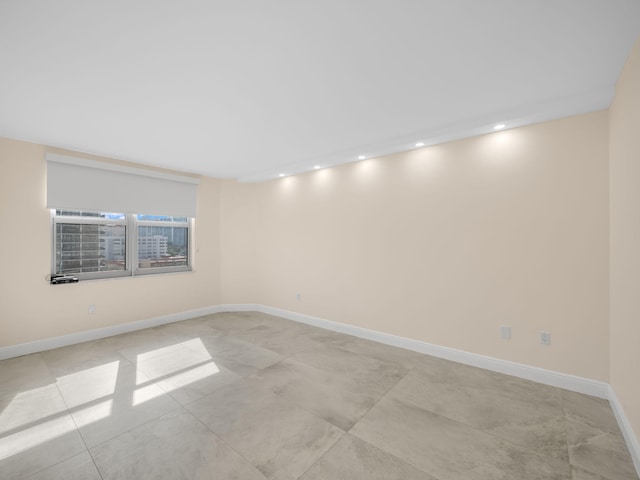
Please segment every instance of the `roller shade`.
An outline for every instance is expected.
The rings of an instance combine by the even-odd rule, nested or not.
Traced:
[[[58,209],[75,209],[111,212],[132,213],[196,218],[197,187],[199,180],[192,178],[89,160],[85,160],[54,154],[47,154],[47,207]]]

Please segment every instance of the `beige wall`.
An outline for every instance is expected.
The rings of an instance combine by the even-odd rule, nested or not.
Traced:
[[[253,303],[258,296],[257,286],[257,240],[255,235],[257,218],[257,211],[255,207],[255,198],[256,184],[241,184],[230,181],[221,181],[220,190],[220,202],[221,206],[220,219],[220,268],[221,284],[220,293],[222,303],[236,304],[241,303]]]
[[[51,250],[51,227],[49,210],[45,206],[46,147],[33,144],[0,138],[0,263],[2,270],[0,277],[0,347],[7,346],[199,308],[219,304],[219,181],[204,177],[198,189],[198,215],[196,229],[195,271],[164,275],[98,280],[70,285],[50,286],[44,277],[50,272]],[[96,304],[97,310],[94,315],[87,314],[89,304]]]
[[[611,384],[625,411],[637,438],[640,439],[640,375],[637,370],[640,365],[640,38],[636,44],[617,83],[615,98],[610,110],[610,272],[611,277],[610,286],[611,308],[610,312],[611,360]]]
[[[243,184],[204,178],[199,189],[195,272],[86,282],[67,286],[50,286],[44,279],[50,268],[50,219],[45,204],[45,147],[0,138],[0,204],[3,229],[18,230],[25,241],[15,241],[15,236],[0,234],[1,263],[10,276],[0,276],[0,347],[223,303],[260,303],[450,347],[597,379],[608,381],[608,247],[607,112],[598,112],[361,162],[261,184]],[[501,341],[497,328],[502,324],[513,326],[513,340]],[[552,347],[542,347],[537,340],[540,329],[552,332]],[[97,304],[97,314],[88,315],[88,304]]]
[[[454,348],[600,380],[608,382],[608,113],[597,112],[314,172],[249,186],[225,180],[222,185],[222,303],[259,303]],[[512,325],[513,337],[509,342],[499,339],[499,325]],[[551,331],[552,347],[539,345],[538,331]]]

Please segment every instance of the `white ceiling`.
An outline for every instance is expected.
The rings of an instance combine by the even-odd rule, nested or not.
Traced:
[[[194,173],[252,181],[356,160],[359,155],[372,156],[413,148],[418,140],[428,144],[490,131],[495,123],[504,122],[510,127],[609,107],[618,74],[640,31],[640,0],[247,0],[56,0],[0,0],[0,135]]]

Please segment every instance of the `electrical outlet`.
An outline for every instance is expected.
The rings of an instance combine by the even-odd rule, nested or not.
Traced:
[[[296,293],[296,300],[299,301],[301,300],[301,293]]]
[[[88,313],[91,315],[96,313],[96,305],[94,304],[90,304],[88,308]]]
[[[540,344],[547,346],[551,346],[551,334],[548,332],[541,331],[540,334]]]
[[[511,339],[511,327],[509,326],[501,326],[500,328],[500,332],[501,338],[507,340]]]

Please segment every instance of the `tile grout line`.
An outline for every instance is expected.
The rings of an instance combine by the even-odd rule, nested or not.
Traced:
[[[333,445],[309,466],[298,478],[298,480],[302,478],[308,471],[331,451],[335,448],[338,442],[348,434],[362,418],[368,414],[379,402],[389,394],[391,390],[416,368],[415,364],[382,394],[380,398],[359,417],[347,431],[343,430],[339,427],[319,416],[314,412],[301,405],[290,401],[281,395],[267,388],[266,390],[276,395],[291,404],[330,424],[343,432]],[[378,359],[361,352],[354,352],[340,346],[332,346],[331,347],[359,357],[375,361],[381,364],[393,365],[399,368],[404,368],[392,362]],[[294,358],[296,353],[284,356],[277,364],[288,359],[301,363],[307,366],[320,371],[327,372],[327,370],[309,364],[302,359]],[[378,446],[372,445],[401,462],[405,463],[437,480],[440,480],[433,475],[412,464],[401,459],[382,448]],[[282,354],[266,347],[247,340],[245,340],[253,345],[270,350],[282,356]],[[359,437],[355,436],[358,440],[371,445],[367,442]],[[333,332],[339,335],[347,335],[340,332]],[[318,347],[323,346],[323,343],[318,343]],[[257,372],[246,378],[249,378],[257,374]],[[251,330],[246,328],[244,331]]]
[[[142,423],[104,440],[90,447],[89,447],[85,438],[81,431],[73,414],[72,411],[58,386],[56,377],[52,374],[52,377],[56,379],[55,385],[63,401],[81,439],[101,479],[104,480],[102,472],[96,463],[95,458],[91,450],[130,432],[135,429],[151,422],[181,407],[181,404],[172,398],[167,391],[166,393],[178,406],[174,408]],[[111,352],[117,353],[123,356],[128,361],[130,366],[135,367],[137,366],[128,360],[118,349],[113,349]],[[49,366],[43,358],[43,361],[51,373]],[[100,399],[98,399],[87,403],[95,403]],[[64,461],[74,457],[75,455],[63,460]],[[160,386],[156,385],[159,388],[164,392]],[[151,383],[155,385],[155,381]],[[75,406],[73,410],[77,409]],[[58,464],[63,462],[58,462]]]
[[[336,440],[332,446],[328,449],[318,458],[307,467],[302,474],[297,477],[297,480],[303,479],[302,478],[307,472],[333,450],[334,450],[339,442],[347,435],[348,435],[348,432],[343,431],[342,435]]]
[[[511,441],[482,430],[478,428],[448,417],[444,415],[434,412],[396,398],[391,399],[398,402],[408,407],[414,408],[422,411],[445,419],[467,428],[472,429],[482,434],[485,434],[492,437],[526,451],[528,452],[544,458],[550,458],[548,456],[517,444]],[[424,472],[433,477],[435,477],[434,473],[427,472],[409,460],[401,460]],[[381,446],[375,444],[371,444],[389,454],[393,455],[392,453],[387,451]],[[363,439],[354,433],[353,435],[359,439],[368,443],[365,439]]]
[[[281,395],[267,388],[264,389],[293,405],[336,428],[342,432],[336,441],[318,458],[308,466],[298,478],[302,478],[307,472],[330,452],[336,448],[337,443],[344,439],[345,435],[352,435],[359,440],[380,449],[387,454],[435,478],[433,474],[426,472],[409,461],[401,459],[381,447],[370,443],[351,433],[356,426],[376,407],[385,399],[391,399],[405,405],[451,421],[467,428],[471,428],[483,434],[487,434],[499,440],[542,458],[555,458],[554,456],[543,453],[505,438],[494,433],[422,407],[412,402],[392,395],[393,390],[413,372],[419,369],[421,365],[417,363],[412,366],[377,399],[353,424],[349,429],[345,431],[306,408],[288,400]],[[144,426],[174,412],[181,414],[185,413],[202,425],[219,440],[266,478],[264,474],[247,459],[214,431],[203,421],[185,407],[209,395],[204,395],[186,404],[177,401],[169,391],[161,387],[154,379],[148,383],[155,385],[177,405],[173,408],[130,429],[124,431],[93,446],[95,448]],[[65,414],[71,416],[76,431],[82,440],[86,451],[90,456],[100,478],[104,478],[70,408],[47,361],[38,353],[56,387],[56,391],[62,399],[66,409]],[[573,466],[569,452],[568,425],[569,419],[562,388],[556,387],[561,401],[562,415],[562,423],[564,427],[564,445],[566,450],[570,476]],[[294,357],[295,354],[285,356],[278,352],[233,334],[229,334],[219,331],[223,337],[236,338],[247,342],[254,346],[274,352],[282,357],[279,361],[264,368],[270,367],[288,359],[293,359],[313,368],[318,368]],[[365,353],[353,351],[339,346],[329,345],[332,347],[368,360],[374,360],[379,363],[402,367],[394,362],[373,357]],[[36,472],[30,474],[29,478],[79,455],[85,452],[79,452]],[[245,381],[265,369],[259,367],[256,371],[245,377],[240,375],[238,381]],[[242,333],[252,328],[246,328],[234,333]],[[424,353],[420,356],[428,357],[432,356]],[[576,465],[581,470],[590,471]],[[334,332],[341,335],[349,335],[339,332]],[[268,325],[269,322],[256,325]],[[327,343],[318,343],[318,347]],[[295,321],[285,319],[292,323]],[[307,334],[301,334],[306,338]]]
[[[182,407],[186,413],[194,419],[199,423],[204,426],[207,431],[208,431],[234,452],[242,459],[246,462],[253,468],[262,476],[266,479],[268,478],[250,461],[246,458],[223,438],[221,437],[207,425],[204,421],[200,420],[197,416],[187,409],[186,405]],[[189,403],[193,403],[201,399],[199,399]],[[206,397],[200,397],[205,398]]]
[[[76,428],[76,431],[81,439],[84,445],[86,450],[89,455],[94,466],[101,480],[104,478],[86,441],[81,431],[75,418],[71,412],[71,410],[58,385],[57,378],[56,376],[56,388],[65,405],[67,409],[68,414],[71,418]],[[49,368],[49,367],[45,360],[46,367]]]
[[[254,385],[254,388],[259,388],[277,397],[281,400],[311,415],[316,418],[341,431],[340,437],[317,459],[308,466],[301,475],[296,478],[300,479],[314,465],[336,446],[336,444],[348,433],[339,427],[319,416],[305,407],[292,402],[281,395],[268,388],[260,387]],[[187,412],[231,449],[235,452],[244,460],[261,474],[267,478],[250,460],[246,458],[238,451],[221,437],[205,423],[187,409],[185,404],[184,408]],[[282,362],[288,359],[292,359],[293,355],[284,355],[276,351],[232,334],[223,334],[223,336],[242,340],[252,345],[272,352],[282,357],[281,359],[265,368],[269,368]],[[259,370],[246,377],[240,377],[238,381],[246,382],[263,369],[257,369]],[[190,404],[207,397],[207,395],[188,403]],[[255,327],[240,330],[239,332],[245,332]],[[309,366],[313,368],[317,367]]]
[[[178,405],[167,411],[162,413],[157,416],[146,421],[142,423],[138,424],[131,428],[123,431],[90,447],[89,450],[93,449],[117,438],[123,435],[131,432],[136,429],[165,416],[184,407],[180,403],[176,401],[171,397],[171,399]]]
[[[563,408],[565,427],[565,433],[568,434],[568,423],[569,421],[580,424],[580,425],[588,428],[600,430],[602,432],[591,439],[605,436],[611,436],[612,432],[603,430],[599,428],[591,426],[582,419],[570,419],[568,413],[564,396],[561,393]],[[593,471],[584,466],[578,465],[574,465],[571,461],[571,457],[569,452],[568,437],[567,439],[567,446],[569,462],[572,469],[575,468],[593,475],[596,475],[607,480],[614,480],[610,477]],[[631,452],[628,449],[623,435],[621,439],[630,456]],[[573,445],[577,446],[589,444],[589,442]],[[640,480],[640,476],[636,474],[636,478]],[[608,399],[609,406],[610,408],[610,402]],[[622,432],[620,432],[621,436]]]
[[[186,408],[187,406],[204,398],[212,394],[212,393],[205,395],[182,406],[182,407],[185,412],[199,423],[208,431],[234,452],[264,478],[267,480],[267,478],[250,460],[246,458],[223,438],[220,436],[210,427],[203,421]],[[230,333],[219,331],[221,333],[221,337],[230,337],[246,341],[255,346],[256,344],[243,339],[239,337],[234,337],[234,335]],[[246,381],[246,377],[239,375],[239,379],[237,381]],[[275,365],[288,357],[284,357],[274,364]],[[241,332],[251,329],[249,328],[238,331]],[[272,352],[273,350],[266,349]],[[273,352],[279,355],[278,352]],[[260,347],[263,348],[267,347]]]
[[[406,406],[414,408],[445,419],[467,428],[470,428],[480,433],[488,435],[502,442],[507,443],[534,455],[544,458],[555,458],[534,450],[528,447],[521,445],[492,433],[442,414],[435,412],[398,398],[391,397],[391,400],[399,402]],[[376,406],[386,398],[391,391],[396,386],[394,386],[364,415],[353,426],[347,433],[351,434],[363,441],[368,442],[355,434],[350,433],[362,419]],[[410,461],[401,459],[401,460],[426,473],[431,476],[436,476],[432,473],[426,472]],[[378,445],[371,444],[389,454],[394,455]],[[571,464],[568,460],[569,470],[569,474],[571,474]],[[563,407],[563,421],[565,418]],[[566,438],[566,428],[565,430],[565,440]]]
[[[573,465],[571,461],[571,456],[569,448],[568,427],[567,411],[566,404],[564,396],[560,390],[560,395],[563,414],[563,423],[564,427],[565,441],[567,452],[567,458],[569,465],[570,473],[573,478]]]
[[[386,398],[393,389],[405,378],[417,367],[414,366],[408,371],[377,400],[367,411],[356,420],[347,432],[350,433],[353,428],[374,408],[385,398]]]
[[[102,475],[97,466],[83,436],[82,435],[72,414],[67,402],[58,386],[58,377],[53,374],[49,365],[45,358],[44,358],[39,351],[35,356],[39,357],[47,370],[52,380],[54,380],[53,384],[64,405],[66,410],[65,414],[69,416],[75,427],[75,431],[81,439],[86,451],[89,455],[96,470],[101,479],[103,479]],[[75,454],[62,459],[59,461],[52,464],[29,475],[28,478],[43,472],[48,469],[58,465],[85,452],[79,452]]]
[[[353,425],[347,432],[347,433],[364,442],[375,447],[389,455],[407,464],[433,478],[436,480],[441,480],[434,474],[426,471],[411,461],[402,459],[398,457],[381,446],[373,444],[355,434],[351,433],[352,431],[363,418],[367,415],[381,402],[390,394],[391,390],[397,386],[406,376],[416,368],[416,366],[414,366],[393,386],[383,395],[379,398],[377,402],[364,413]]]
[[[471,428],[479,432],[493,437],[499,440],[510,444],[518,448],[526,451],[540,457],[554,459],[554,457],[537,451],[527,446],[521,445],[509,439],[500,436],[491,432],[487,431],[475,426],[468,424],[439,413],[430,411],[413,404],[405,402],[399,399],[395,399],[407,405],[415,407],[441,417],[458,424],[466,427]]]

